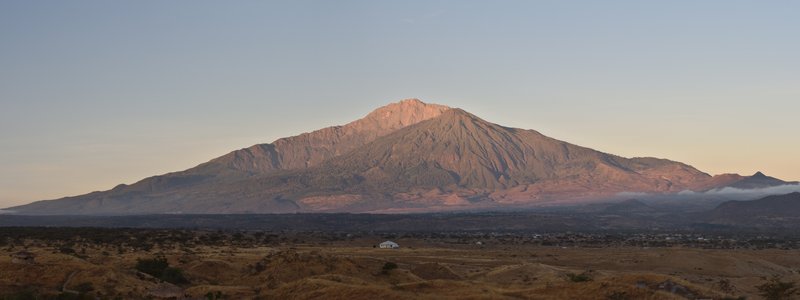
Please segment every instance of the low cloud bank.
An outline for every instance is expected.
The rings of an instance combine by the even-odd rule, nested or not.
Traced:
[[[689,195],[712,196],[721,196],[735,198],[738,200],[759,198],[771,195],[781,195],[796,192],[800,192],[800,184],[790,184],[784,185],[757,189],[742,189],[730,187],[720,188],[722,189],[716,189],[704,192],[699,192],[685,191],[678,194],[680,195]]]
[[[658,194],[627,192],[617,194],[617,198],[624,199],[636,199],[644,201],[651,204],[673,206],[673,205],[686,206],[692,206],[700,208],[710,209],[723,202],[732,200],[739,201],[757,200],[767,196],[776,195],[782,195],[800,191],[800,184],[789,184],[777,186],[755,189],[743,189],[728,187],[701,192],[685,191],[674,194]]]

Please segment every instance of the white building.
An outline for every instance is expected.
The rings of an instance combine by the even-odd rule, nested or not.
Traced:
[[[388,249],[393,249],[401,247],[396,243],[392,241],[386,241],[384,242],[379,244],[379,248]]]

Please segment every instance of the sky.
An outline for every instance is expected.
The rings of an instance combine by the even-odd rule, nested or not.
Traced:
[[[800,180],[800,142],[798,138],[800,103],[800,1],[782,1],[216,1],[9,1],[0,1],[0,207],[109,189],[120,183],[129,184],[149,176],[186,169],[236,149],[358,119],[378,107],[409,97],[461,108],[494,123],[538,131],[561,140],[628,157],[653,156],[685,162],[711,174],[763,172],[787,180]]]

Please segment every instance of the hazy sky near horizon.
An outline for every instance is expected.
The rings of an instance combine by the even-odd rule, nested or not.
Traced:
[[[798,137],[800,105],[800,1],[712,1],[118,1],[0,1],[0,207],[108,189],[120,183],[131,183],[152,175],[186,169],[236,149],[354,120],[382,105],[411,97],[464,109],[490,121],[507,126],[534,129],[555,138],[623,156],[656,156],[688,163],[708,173],[753,173],[758,170],[788,180],[800,180],[800,141]]]

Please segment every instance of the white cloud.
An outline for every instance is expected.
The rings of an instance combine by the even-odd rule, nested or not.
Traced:
[[[682,191],[676,194],[667,195],[661,194],[636,193],[628,192],[617,193],[617,197],[636,197],[640,199],[670,200],[754,200],[772,195],[781,195],[796,192],[800,192],[800,184],[789,184],[778,186],[755,189],[742,189],[730,187],[726,187],[703,192],[696,192],[688,190]]]

